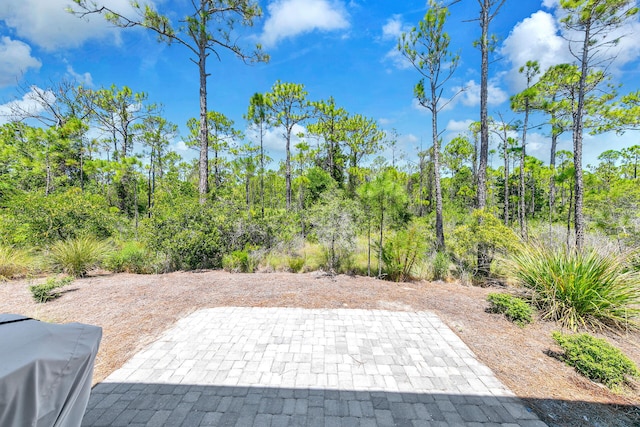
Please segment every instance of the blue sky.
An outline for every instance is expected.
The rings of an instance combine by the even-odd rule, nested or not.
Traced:
[[[311,101],[334,97],[337,104],[353,114],[362,114],[377,120],[381,128],[398,132],[399,148],[410,161],[416,159],[417,146],[430,146],[430,116],[413,101],[413,87],[420,77],[395,50],[398,36],[419,21],[426,11],[426,1],[318,0],[260,0],[265,15],[250,29],[240,31],[239,36],[249,46],[260,41],[271,58],[270,63],[247,66],[230,55],[222,55],[220,62],[213,58],[209,61],[209,108],[223,113],[234,120],[238,129],[246,130],[245,114],[252,93],[268,91],[276,80],[304,84]],[[137,92],[147,92],[150,101],[164,104],[164,116],[179,126],[182,136],[186,135],[186,121],[198,114],[198,69],[189,59],[189,51],[178,45],[167,46],[157,42],[153,33],[140,29],[120,29],[110,26],[98,15],[86,21],[64,12],[71,0],[1,0],[0,5],[0,123],[8,121],[9,103],[31,104],[32,100],[20,87],[46,89],[63,79],[71,79],[93,88],[127,85]],[[490,28],[500,40],[490,68],[490,116],[502,114],[510,118],[509,97],[524,88],[518,68],[528,60],[537,59],[543,68],[559,63],[572,61],[558,23],[557,0],[523,0],[506,2]],[[460,87],[466,88],[439,116],[445,142],[467,130],[469,122],[479,119],[480,54],[471,44],[479,35],[478,15],[478,1],[463,0],[452,7],[448,25],[453,50],[460,53],[461,61],[443,96],[449,97]],[[625,36],[618,48],[620,53],[611,68],[614,81],[623,85],[619,92],[624,93],[640,89],[640,46],[637,42],[640,26],[637,18],[620,30]],[[585,137],[585,164],[595,163],[598,153],[639,143],[639,132],[627,132],[621,136],[610,134]],[[548,163],[549,139],[544,128],[529,133],[529,153]],[[180,18],[188,13],[190,0],[152,0],[159,10]],[[272,157],[279,158],[284,146],[278,131],[270,132],[267,144]],[[129,0],[103,0],[115,10],[130,11]],[[196,154],[184,150],[179,137],[173,147],[185,158]],[[570,134],[562,136],[561,149],[570,149]],[[532,122],[540,122],[543,117],[533,117]]]

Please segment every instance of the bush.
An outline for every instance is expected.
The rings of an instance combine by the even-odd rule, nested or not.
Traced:
[[[460,269],[467,271],[474,271],[475,275],[481,276],[490,273],[485,268],[489,267],[497,255],[504,254],[518,250],[520,243],[520,239],[511,229],[507,227],[494,215],[483,210],[475,210],[470,218],[466,218],[466,223],[455,228],[449,240],[448,248],[451,250]],[[487,257],[485,266],[477,266],[479,249],[483,249]]]
[[[543,318],[558,321],[564,326],[574,330],[580,327],[595,328],[600,329],[604,327],[616,328],[637,327],[635,319],[640,313],[640,273],[626,270],[624,258],[612,255],[602,255],[593,250],[581,251],[549,250],[541,246],[531,246],[513,257],[513,274],[520,283],[534,291],[534,302],[540,309]]]
[[[491,305],[489,309],[490,312],[503,314],[511,321],[515,323],[519,326],[523,327],[533,321],[533,312],[531,307],[523,300],[508,294],[500,293],[490,293],[487,298]]]
[[[42,284],[29,286],[29,290],[30,290],[34,299],[38,303],[44,303],[50,300],[58,298],[61,294],[58,292],[53,292],[54,290],[71,283],[74,279],[71,277],[65,277],[61,279],[51,278],[47,279],[45,283]]]
[[[79,188],[71,188],[63,192],[58,192],[47,195],[42,192],[35,192],[19,195],[8,201],[7,208],[0,211],[0,242],[23,247],[40,247],[61,240],[73,239],[83,235],[93,235],[100,239],[105,239],[115,234],[121,220],[117,214],[117,209],[110,207],[103,196],[81,191]]]
[[[53,268],[61,271],[75,277],[83,277],[92,269],[98,267],[110,249],[107,244],[92,237],[87,236],[63,241],[56,242],[49,250],[50,262]]]
[[[7,280],[24,276],[29,270],[32,260],[30,255],[27,251],[10,247],[0,246],[0,281]]]
[[[406,229],[395,232],[392,236],[388,237],[383,247],[382,258],[387,276],[391,280],[398,281],[404,281],[412,279],[412,271],[415,265],[423,258],[428,245],[427,232],[425,225],[417,221],[412,221]]]
[[[245,273],[250,273],[255,271],[255,263],[251,256],[248,250],[239,250],[237,251],[233,251],[232,253],[224,255],[222,259],[222,266],[226,271],[238,273],[238,272]]]
[[[301,272],[305,264],[305,259],[303,258],[293,256],[288,259],[289,270],[292,272],[296,273]]]
[[[185,199],[174,205],[158,206],[150,218],[144,220],[142,230],[143,239],[147,248],[166,257],[168,270],[190,270],[222,267],[222,256],[250,245],[256,247],[269,243],[270,233],[266,224],[253,220],[246,220],[246,211],[244,207],[220,202],[200,205],[197,199]]]
[[[634,363],[619,350],[604,340],[596,338],[588,334],[564,335],[555,331],[552,336],[564,351],[563,360],[569,365],[574,367],[578,372],[592,380],[600,382],[610,387],[616,387],[628,382],[629,377],[638,377],[640,373]]]
[[[151,274],[158,270],[154,262],[154,258],[139,242],[128,242],[123,245],[121,249],[109,253],[105,258],[102,264],[103,267],[111,272],[118,273],[122,272],[138,274]]]
[[[450,258],[447,253],[443,252],[436,252],[433,258],[432,263],[432,272],[433,280],[443,280],[447,278],[449,273],[449,266],[451,262]]]

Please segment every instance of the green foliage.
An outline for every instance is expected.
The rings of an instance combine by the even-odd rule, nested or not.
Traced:
[[[0,281],[2,281],[17,278],[25,275],[29,270],[32,264],[32,257],[28,251],[7,246],[0,246]]]
[[[113,272],[118,273],[122,272],[140,274],[150,274],[156,271],[157,267],[154,263],[155,259],[144,247],[140,242],[126,242],[121,248],[106,255],[102,265],[106,269]]]
[[[558,321],[564,326],[576,331],[580,327],[598,328],[607,327],[619,328],[638,327],[636,318],[640,313],[640,273],[627,270],[625,259],[620,256],[599,254],[596,250],[577,251],[562,249],[549,249],[535,244],[527,247],[513,257],[513,274],[521,284],[534,291],[534,302],[540,308],[543,318]]]
[[[453,232],[449,247],[454,253],[464,269],[470,269],[476,266],[478,249],[480,246],[484,247],[489,258],[490,263],[497,254],[504,254],[512,252],[518,248],[520,244],[520,239],[512,230],[504,225],[493,215],[485,211],[475,210],[465,224],[457,227]]]
[[[289,270],[296,273],[301,272],[305,264],[305,259],[300,257],[296,257],[294,256],[288,258],[288,262]]]
[[[59,240],[72,239],[82,235],[93,235],[100,239],[107,238],[115,234],[117,225],[122,221],[118,219],[117,209],[110,208],[103,196],[83,192],[77,188],[72,188],[62,192],[47,195],[41,192],[36,192],[20,194],[9,201],[7,208],[0,213],[0,242],[11,245],[36,247]]]
[[[634,363],[619,350],[604,340],[596,338],[588,334],[563,335],[559,332],[554,332],[552,336],[564,351],[563,359],[569,366],[573,366],[577,371],[591,380],[601,382],[612,389],[628,382],[630,377],[639,377],[640,373]]]
[[[325,193],[322,203],[315,205],[310,215],[315,236],[324,249],[326,256],[326,262],[324,266],[331,271],[337,271],[345,264],[352,255],[355,248],[357,218],[359,214],[358,206],[355,202],[345,197],[344,193],[335,190]]]
[[[165,257],[167,270],[221,268],[223,255],[244,248],[248,245],[259,246],[268,245],[271,237],[270,229],[260,220],[247,220],[244,207],[224,202],[201,205],[195,199],[184,199],[166,206],[158,206],[153,215],[143,222],[141,233],[147,248]]]
[[[100,241],[93,237],[85,236],[56,242],[49,248],[49,257],[51,266],[56,270],[61,271],[74,277],[83,277],[92,269],[98,267],[109,251],[109,247],[104,241]]]
[[[406,228],[393,233],[387,238],[382,251],[382,259],[384,264],[384,268],[387,278],[394,281],[406,281],[412,279],[412,271],[416,263],[420,261],[425,255],[429,242],[426,225],[418,221],[412,221]]]
[[[73,278],[68,276],[60,279],[52,278],[47,279],[45,283],[34,285],[29,286],[29,290],[30,290],[34,299],[38,303],[44,303],[57,298],[60,296],[60,292],[53,292],[57,289],[71,283],[73,280]]]
[[[251,273],[255,271],[255,263],[251,255],[248,250],[236,250],[229,254],[225,254],[222,259],[222,267],[227,271],[237,273]]]
[[[432,274],[433,280],[445,280],[448,276],[451,260],[448,253],[439,251],[441,252],[436,252],[432,260]]]
[[[487,296],[487,300],[491,303],[490,312],[503,314],[511,321],[522,327],[532,322],[533,320],[533,312],[531,306],[521,299],[508,294],[500,293],[492,293]]]

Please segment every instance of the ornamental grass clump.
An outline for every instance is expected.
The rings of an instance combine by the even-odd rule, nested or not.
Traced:
[[[99,266],[101,262],[108,253],[110,248],[105,242],[97,240],[92,237],[80,237],[78,238],[55,242],[50,249],[49,254],[52,267],[74,277],[83,277],[91,270]]]
[[[520,283],[533,291],[533,302],[540,310],[541,318],[557,321],[563,326],[575,331],[581,327],[593,329],[623,329],[638,328],[637,318],[640,313],[640,274],[628,269],[624,257],[611,254],[601,254],[594,250],[579,251],[562,249],[550,249],[533,245],[513,256],[513,274]]]
[[[25,250],[15,248],[7,246],[0,246],[0,281],[8,280],[21,277],[27,274],[32,263],[32,259],[29,253]]]

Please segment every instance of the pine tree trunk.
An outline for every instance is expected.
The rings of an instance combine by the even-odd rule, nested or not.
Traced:
[[[434,177],[436,205],[436,251],[445,251],[445,243],[443,223],[443,211],[442,194],[440,174],[440,146],[438,137],[437,118],[437,98],[436,89],[432,78],[431,93],[432,104],[431,108],[432,116],[433,153],[434,173]]]
[[[208,182],[208,173],[209,169],[208,162],[208,132],[207,109],[207,84],[206,61],[207,54],[206,49],[206,32],[203,30],[200,35],[199,46],[199,60],[198,64],[199,70],[200,87],[199,91],[200,109],[200,119],[199,140],[200,144],[199,163],[199,201],[201,205],[205,203],[209,189]],[[201,4],[203,9],[207,0],[201,0]]]

